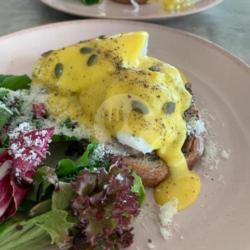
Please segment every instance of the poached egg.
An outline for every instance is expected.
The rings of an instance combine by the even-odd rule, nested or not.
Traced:
[[[155,58],[147,56],[148,33],[142,31],[138,32],[125,33],[107,37],[105,36],[81,42],[74,45],[46,53],[36,62],[33,72],[33,82],[43,85],[48,90],[47,107],[49,114],[54,117],[60,123],[69,118],[74,121],[91,136],[104,143],[114,139],[144,153],[155,151],[170,169],[170,176],[155,189],[155,199],[158,204],[163,204],[174,199],[178,199],[178,209],[180,210],[190,205],[197,199],[200,191],[200,179],[196,174],[188,170],[186,160],[181,150],[186,138],[186,123],[183,118],[183,114],[190,106],[192,97],[185,88],[186,80],[178,69]]]

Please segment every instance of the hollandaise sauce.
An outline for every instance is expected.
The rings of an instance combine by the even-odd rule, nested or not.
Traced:
[[[109,37],[100,37],[95,39],[84,41],[68,47],[46,53],[35,64],[33,72],[33,82],[44,85],[48,91],[47,108],[50,114],[60,123],[69,118],[78,123],[80,127],[90,135],[100,141],[107,142],[114,138],[123,143],[145,153],[156,151],[158,155],[169,167],[171,176],[155,189],[155,198],[158,204],[163,204],[177,197],[178,201],[178,209],[183,209],[195,201],[200,191],[200,182],[198,176],[188,170],[186,161],[181,150],[186,137],[186,124],[183,118],[183,113],[189,108],[191,101],[191,96],[185,88],[185,81],[178,69],[155,58],[146,55],[148,39],[148,34],[144,32],[132,32]]]

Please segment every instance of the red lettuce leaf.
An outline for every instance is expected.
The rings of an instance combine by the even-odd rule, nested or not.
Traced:
[[[3,151],[0,155],[0,222],[14,215],[19,207],[23,200],[27,195],[30,190],[32,179],[36,171],[38,165],[40,165],[46,157],[46,154],[48,150],[50,140],[54,131],[53,127],[48,129],[35,130],[17,133],[11,140],[10,149]]]
[[[11,142],[9,153],[13,158],[13,164],[15,171],[16,175],[20,176],[27,180],[33,177],[36,171],[36,167],[41,164],[46,157],[47,151],[48,153],[49,143],[54,132],[54,128],[46,128],[48,129],[33,130],[25,132],[18,133],[12,137]]]
[[[8,208],[12,200],[12,188],[10,184],[11,180],[11,174],[12,162],[7,160],[7,161],[4,162],[4,164],[1,163],[0,170],[0,195],[1,193],[0,200],[0,221],[3,216]],[[0,158],[4,157],[2,155],[1,153]],[[0,161],[1,162],[1,158]]]
[[[86,170],[72,182],[72,188],[78,195],[72,202],[71,206],[73,213],[79,220],[79,227],[81,234],[76,236],[75,243],[72,249],[93,249],[97,249],[101,245],[105,249],[118,249],[125,248],[131,245],[133,241],[133,228],[132,223],[135,217],[139,214],[140,208],[139,201],[137,195],[131,191],[134,179],[131,170],[127,167],[118,161],[113,165],[111,166],[108,172],[103,168],[94,173]]]

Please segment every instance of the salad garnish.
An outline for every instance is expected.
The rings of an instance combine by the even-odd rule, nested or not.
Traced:
[[[133,222],[139,213],[145,197],[145,191],[140,177],[133,172],[121,160],[110,155],[102,155],[102,157],[94,157],[100,149],[98,142],[90,138],[86,139],[79,137],[78,129],[78,124],[67,118],[62,125],[50,118],[41,96],[47,93],[39,90],[40,98],[29,98],[34,90],[30,87],[31,79],[27,76],[0,75],[0,188],[1,192],[0,203],[0,249],[10,250],[15,249],[19,250],[44,249],[53,244],[62,249],[120,249],[130,246],[133,241]],[[56,161],[50,161],[58,152],[58,147],[62,157]]]

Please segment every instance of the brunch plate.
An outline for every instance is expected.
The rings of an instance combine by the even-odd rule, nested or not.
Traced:
[[[217,5],[223,1],[221,0],[202,0],[198,1],[195,5],[189,8],[174,12],[168,12],[164,11],[160,5],[155,3],[151,3],[140,6],[140,8],[138,12],[133,9],[132,5],[126,5],[114,2],[110,0],[104,0],[99,4],[94,5],[90,6],[83,5],[79,0],[40,0],[45,4],[57,10],[70,14],[78,16],[87,17],[103,18],[114,19],[121,19],[142,20],[165,19],[169,18],[173,18],[197,13],[203,11],[207,10]]]
[[[248,113],[250,84],[250,69],[246,64],[210,42],[184,32],[156,25],[122,21],[100,20],[89,20],[85,21],[75,21],[52,24],[14,33],[0,38],[0,51],[1,55],[0,62],[1,73],[21,74],[26,73],[31,74],[33,64],[42,53],[49,50],[59,48],[83,40],[103,35],[109,35],[123,32],[143,30],[147,31],[150,36],[149,49],[148,53],[182,69],[192,84],[198,106],[204,116],[209,133],[208,139],[214,143],[210,145],[210,151],[219,150],[217,155],[206,152],[209,156],[201,165],[196,167],[202,181],[202,192],[197,202],[174,217],[172,232],[172,238],[166,241],[162,238],[156,212],[157,211],[149,197],[135,225],[135,240],[131,250],[135,250],[153,248],[159,250],[171,249],[180,250],[220,250],[224,249],[231,250],[239,249],[244,250],[250,249],[249,235],[250,225],[250,184],[249,180],[250,172],[249,164],[250,160],[249,154],[250,150],[250,117]]]

